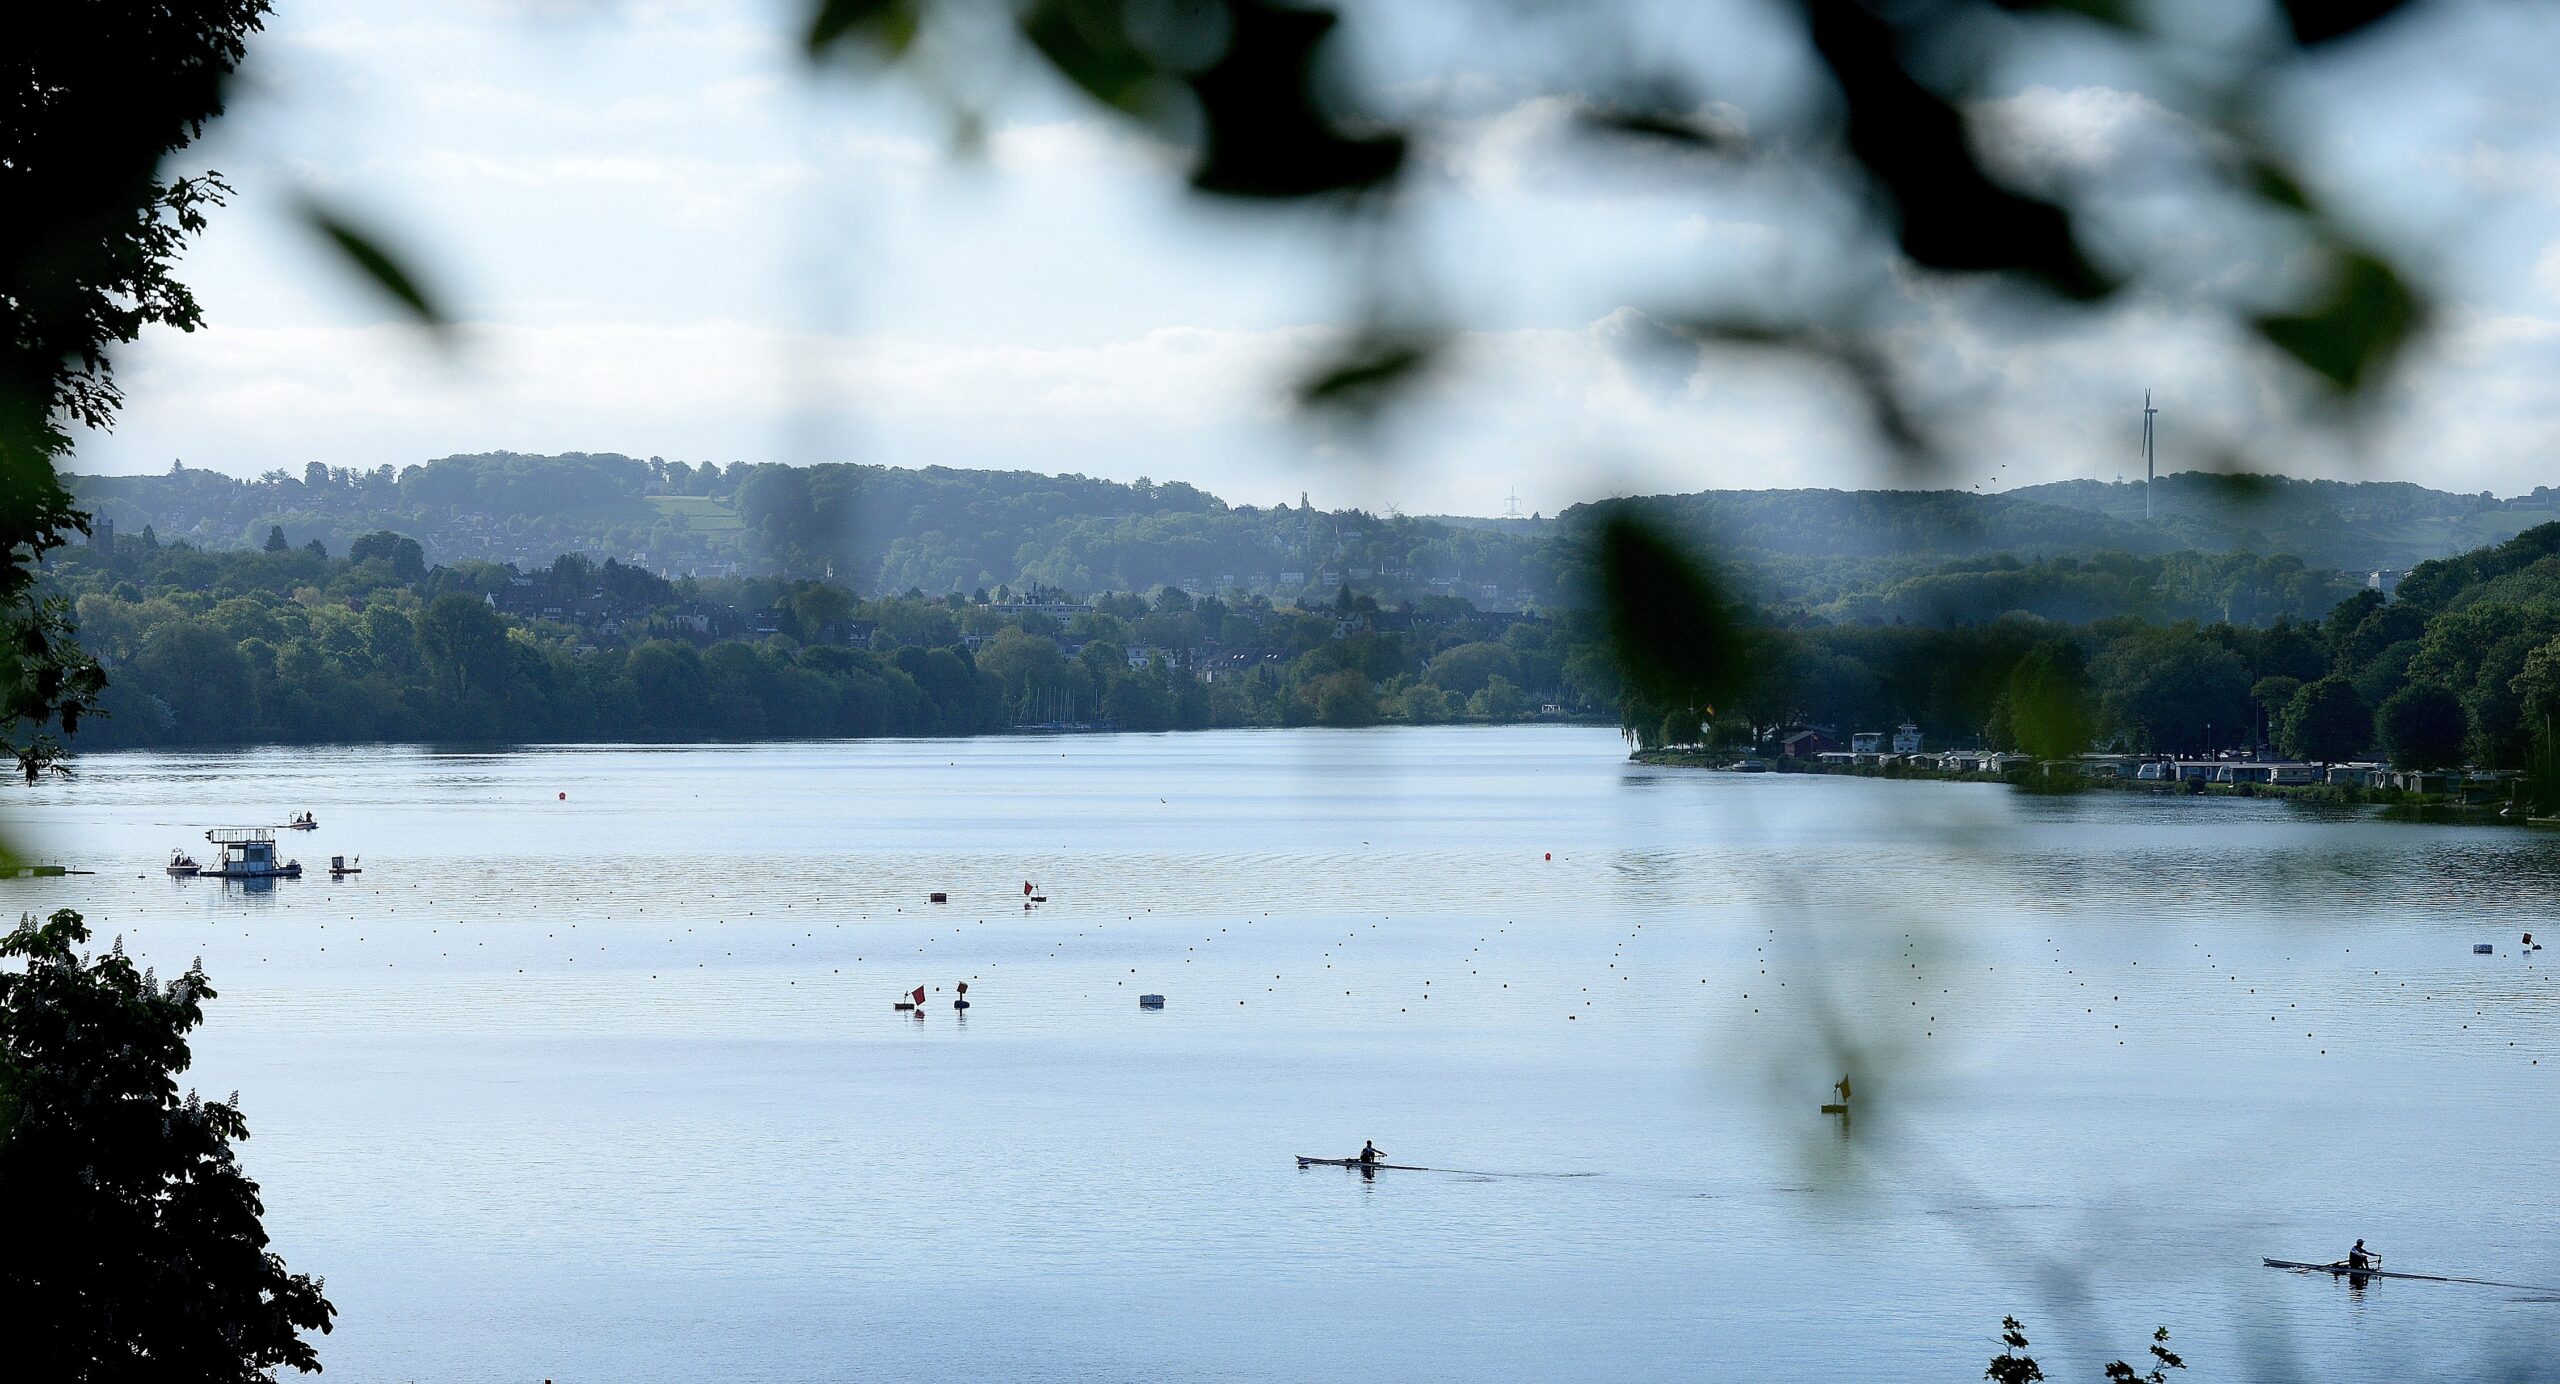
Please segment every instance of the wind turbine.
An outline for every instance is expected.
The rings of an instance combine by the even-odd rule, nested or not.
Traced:
[[[2156,478],[2155,428],[2154,417],[2158,411],[2152,404],[2151,390],[2146,390],[2143,412],[2142,449],[2146,470],[2145,497],[2145,520],[2153,518],[2153,482]]]

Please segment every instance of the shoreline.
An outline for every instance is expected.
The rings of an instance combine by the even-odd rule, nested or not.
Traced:
[[[2021,769],[2005,773],[1955,772],[1894,764],[1886,766],[1807,764],[1785,760],[1767,760],[1771,767],[1758,773],[1911,781],[2007,785],[2034,794],[2065,795],[2088,791],[2132,792],[2167,797],[2256,798],[2335,806],[2379,807],[2396,820],[2442,820],[2518,826],[2560,826],[2560,817],[2500,816],[2505,798],[2474,802],[2453,794],[2419,794],[2397,789],[2327,784],[2289,785],[2142,780],[2114,776],[2044,775]],[[1751,776],[1752,771],[1730,770],[1738,752],[1658,749],[1632,752],[1629,761],[1656,767],[1672,767]]]

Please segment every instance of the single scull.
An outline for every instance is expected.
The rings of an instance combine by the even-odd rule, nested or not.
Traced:
[[[2300,1272],[2321,1272],[2358,1279],[2379,1278],[2424,1281],[2497,1287],[2540,1292],[2560,1291],[2540,1285],[2529,1285],[2464,1277],[2393,1271],[2376,1268],[2354,1268],[2342,1263],[2311,1263],[2264,1258],[2264,1266]]]
[[[1297,1156],[1297,1164],[1301,1169],[1316,1165],[1412,1171],[1432,1171],[1433,1169],[1409,1165],[1391,1165],[1380,1162],[1364,1163],[1357,1158],[1339,1159]]]

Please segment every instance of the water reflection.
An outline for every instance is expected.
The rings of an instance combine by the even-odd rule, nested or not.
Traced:
[[[2542,833],[2394,823],[2266,801],[2017,796],[1989,787],[1625,771],[1612,736],[1535,730],[870,745],[104,757],[28,799],[97,877],[8,883],[26,906],[77,905],[166,972],[201,951],[221,993],[190,1081],[242,1090],[258,1139],[246,1148],[291,1259],[355,1285],[325,1358],[348,1377],[490,1377],[567,1359],[600,1376],[834,1378],[884,1330],[1051,1376],[1298,1378],[1359,1358],[1381,1378],[1576,1377],[1602,1358],[1631,1377],[1847,1376],[1882,1358],[1934,1379],[1978,1373],[1971,1332],[2066,1278],[2088,1305],[2096,1360],[2165,1320],[2193,1360],[2245,1364],[2255,1341],[2292,1340],[2316,1376],[2366,1370],[2378,1339],[2451,1360],[2517,1327],[2510,1302],[2258,1283],[2260,1257],[2355,1229],[2429,1263],[2548,1264],[2560,1214],[2500,1191],[2553,1172],[2560,1019],[2549,968],[2502,953],[2560,894],[2560,849]],[[318,811],[307,856],[365,855],[365,875],[233,888],[158,876],[169,833],[234,817],[242,800]],[[1581,1180],[1414,1178],[1281,1179],[1289,1154],[1368,1132],[1427,1166],[1590,1170]],[[939,979],[1000,1002],[881,1028],[878,997]],[[1857,1074],[1857,1121],[1814,1108],[1843,1069]],[[930,1278],[878,1246],[935,1247]],[[1040,1324],[1061,1321],[1097,1354],[1070,1356]],[[863,1322],[804,1310],[853,1297]]]

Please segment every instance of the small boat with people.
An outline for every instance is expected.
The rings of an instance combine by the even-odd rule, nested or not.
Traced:
[[[2397,1271],[2386,1271],[2370,1265],[2352,1265],[2344,1261],[2316,1263],[2265,1258],[2261,1262],[2267,1267],[2308,1272],[2325,1272],[2335,1276],[2360,1278],[2439,1279],[2439,1276],[2415,1274]]]
[[[283,829],[302,830],[307,831],[316,830],[317,824],[315,814],[306,811],[293,814],[285,825]]]
[[[299,861],[279,858],[272,828],[262,827],[208,829],[206,839],[220,849],[216,864],[198,869],[198,877],[249,880],[297,879],[303,874]]]
[[[1433,1171],[1429,1168],[1406,1165],[1391,1165],[1383,1162],[1384,1154],[1371,1140],[1364,1140],[1364,1147],[1358,1155],[1347,1159],[1332,1159],[1300,1155],[1296,1159],[1298,1167],[1302,1170],[1311,1166],[1340,1166],[1370,1171],[1382,1169],[1410,1171]]]
[[[191,877],[199,874],[202,868],[195,859],[181,848],[172,850],[165,867],[165,873],[173,877]]]
[[[2346,1280],[2350,1286],[2361,1286],[2372,1279],[2394,1279],[2504,1288],[2547,1293],[2559,1291],[2545,1286],[2506,1282],[2472,1277],[2385,1270],[2380,1256],[2367,1250],[2363,1241],[2358,1239],[2346,1259],[2323,1263],[2262,1258],[2263,1266],[2306,1274],[2325,1274]]]

